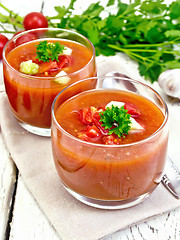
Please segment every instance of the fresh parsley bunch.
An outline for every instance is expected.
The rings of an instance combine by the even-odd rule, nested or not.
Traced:
[[[128,55],[132,59],[138,62],[140,74],[152,82],[157,81],[159,75],[165,70],[175,68],[180,68],[180,51],[176,48],[180,47],[180,1],[178,0],[173,1],[170,5],[165,4],[164,0],[141,0],[129,1],[129,4],[124,3],[119,0],[109,0],[106,6],[102,6],[99,1],[97,3],[93,3],[80,15],[73,15],[74,5],[79,0],[71,0],[70,4],[68,8],[58,6],[54,8],[57,12],[57,15],[49,18],[50,25],[62,28],[74,29],[89,38],[95,46],[97,56],[101,54],[107,56],[114,55],[118,52],[122,52]],[[56,26],[53,22],[54,19],[59,21]],[[111,13],[111,9],[116,9],[116,12]],[[101,14],[106,11],[106,18]]]
[[[116,106],[112,105],[111,108],[107,107],[105,111],[101,112],[100,113],[100,122],[102,122],[102,126],[109,130],[109,135],[113,134],[112,133],[116,134],[119,138],[124,137],[125,137],[124,135],[128,134],[129,131],[131,127],[130,124],[131,126],[130,114],[128,114],[126,108],[125,110],[123,105],[120,109],[118,106]]]

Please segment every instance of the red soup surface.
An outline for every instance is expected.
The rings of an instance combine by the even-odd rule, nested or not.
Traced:
[[[43,128],[49,128],[51,123],[51,106],[55,97],[63,88],[72,83],[84,78],[96,76],[96,71],[95,62],[92,61],[93,55],[93,51],[81,44],[68,40],[61,40],[60,43],[72,50],[71,55],[66,55],[64,54],[59,57],[59,62],[55,61],[44,62],[40,61],[36,58],[36,45],[42,40],[35,40],[18,46],[8,53],[6,57],[9,64],[4,64],[4,80],[7,94],[13,111],[17,119],[31,125]],[[31,61],[39,65],[39,73],[32,75],[27,75],[20,72],[20,65],[23,61],[33,60]],[[60,71],[66,72],[69,80],[66,82],[66,76],[60,79],[65,79],[65,81],[56,82],[54,78]],[[46,40],[49,42],[55,42],[59,40]]]
[[[63,183],[72,190],[82,195],[96,199],[115,200],[130,199],[144,194],[153,191],[160,181],[165,161],[167,145],[167,131],[161,131],[157,134],[153,134],[162,126],[165,117],[162,112],[157,106],[147,99],[134,93],[116,90],[91,90],[75,96],[62,104],[55,113],[55,118],[61,127],[56,129],[54,122],[52,126],[52,144],[55,163],[58,173]],[[143,128],[143,130],[130,130],[127,136],[119,138],[116,134],[109,135],[99,121],[99,113],[110,101],[116,101],[125,103],[124,107],[131,115]]]

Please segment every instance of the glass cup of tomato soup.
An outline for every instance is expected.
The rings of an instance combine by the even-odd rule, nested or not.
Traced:
[[[131,79],[118,77],[96,77],[83,80],[73,84],[59,93],[55,99],[52,106],[52,147],[54,160],[56,168],[62,183],[69,193],[82,202],[94,207],[106,209],[119,209],[129,207],[138,204],[152,193],[160,183],[166,159],[168,139],[168,110],[166,104],[157,92],[145,84]]]
[[[62,89],[71,84],[82,79],[96,76],[95,51],[91,42],[85,37],[72,31],[63,29],[43,28],[22,32],[14,36],[7,44],[4,49],[3,56],[4,84],[11,108],[14,115],[21,125],[27,130],[33,133],[44,136],[50,136],[51,114],[51,109],[52,103],[55,97]]]

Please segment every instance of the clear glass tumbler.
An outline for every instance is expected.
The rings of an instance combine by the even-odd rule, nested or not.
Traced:
[[[85,37],[73,31],[62,29],[58,29],[48,28],[44,29],[39,29],[31,30],[20,33],[12,38],[7,44],[4,49],[3,56],[3,66],[5,87],[11,108],[13,114],[22,126],[27,130],[33,133],[43,136],[50,136],[51,114],[51,106],[53,101],[56,96],[62,89],[71,84],[82,79],[96,76],[95,51],[91,42]],[[32,46],[44,40],[51,41],[60,41],[60,43],[70,46],[72,46],[72,62],[69,68],[69,73],[65,74],[63,70],[61,76],[42,76],[37,74],[35,75],[26,74],[19,71],[19,67],[16,63],[22,59],[31,57],[32,53]],[[74,63],[77,55],[81,56],[80,62],[78,67],[74,68]],[[83,57],[84,52],[86,52],[88,61]],[[21,55],[16,59],[17,54]]]
[[[55,99],[52,106],[52,147],[55,165],[62,183],[67,191],[77,199],[86,204],[95,207],[105,209],[120,209],[130,207],[139,203],[149,196],[156,188],[161,180],[166,159],[168,138],[168,110],[166,104],[158,93],[150,87],[138,81],[126,78],[116,77],[97,77],[83,80],[68,87],[59,93]],[[91,95],[101,90],[105,92],[103,99],[107,98],[106,91],[114,91],[114,90],[129,96],[131,93],[142,97],[148,101],[163,114],[162,123],[155,132],[141,140],[130,143],[115,145],[107,145],[84,141],[71,134],[63,128],[58,120],[57,111],[61,111],[62,107],[68,104],[70,112],[76,111],[90,102],[92,106],[98,105],[98,95],[91,97]],[[149,120],[153,122],[153,114]]]

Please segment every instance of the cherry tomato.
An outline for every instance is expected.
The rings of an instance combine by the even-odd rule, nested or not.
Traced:
[[[5,36],[2,34],[0,34],[0,59],[2,59],[2,55],[3,49],[5,45],[8,41],[9,39]]]
[[[28,14],[24,17],[23,23],[23,27],[24,25],[25,30],[29,30],[39,28],[44,28],[48,27],[48,22],[46,18],[42,13],[36,12],[32,12]]]
[[[16,40],[16,44],[17,46],[22,44],[33,40],[38,39],[38,38],[35,34],[31,33],[26,33],[28,34],[25,34],[21,36]]]

